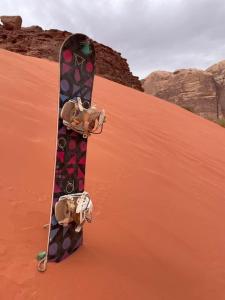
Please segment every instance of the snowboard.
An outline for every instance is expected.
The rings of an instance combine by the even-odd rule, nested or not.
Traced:
[[[91,100],[93,85],[95,70],[95,52],[92,40],[83,34],[74,34],[65,40],[61,48],[59,61],[60,63],[60,80],[58,129],[57,138],[57,145],[54,180],[51,211],[48,240],[47,254],[46,259],[49,262],[59,262],[67,257],[77,250],[82,245],[83,239],[83,229],[79,232],[75,231],[76,224],[74,222],[65,227],[59,225],[56,219],[54,209],[56,203],[61,196],[77,193],[81,193],[84,191],[85,171],[87,147],[87,138],[84,138],[81,134],[67,128],[64,124],[60,116],[60,112],[64,104],[68,101],[77,97],[81,97],[82,103],[87,102],[91,105]]]

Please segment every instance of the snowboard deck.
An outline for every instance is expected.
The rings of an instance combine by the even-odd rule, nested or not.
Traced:
[[[56,154],[55,175],[54,180],[52,202],[50,223],[49,230],[47,254],[47,261],[59,262],[67,257],[75,251],[82,245],[83,239],[83,229],[79,232],[75,232],[76,223],[72,222],[66,227],[59,225],[55,217],[55,204],[61,196],[69,194],[80,193],[84,191],[85,170],[87,146],[87,140],[80,134],[66,128],[63,124],[60,114],[61,109],[66,102],[77,97],[81,97],[82,101],[88,101],[91,105],[91,99],[93,84],[95,69],[95,52],[93,43],[86,35],[80,34],[74,34],[65,40],[60,51],[60,82],[59,105],[58,134],[58,141]]]

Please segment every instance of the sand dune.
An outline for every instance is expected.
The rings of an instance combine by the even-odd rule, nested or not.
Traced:
[[[86,226],[84,246],[75,254],[59,264],[49,263],[47,272],[43,274],[37,272],[35,256],[40,250],[44,249],[47,241],[47,231],[42,229],[42,225],[48,222],[52,184],[58,91],[58,65],[54,62],[23,56],[0,49],[0,110],[1,162],[0,185],[1,194],[0,273],[0,299],[85,299],[190,300],[220,300],[225,299],[225,160],[225,130],[217,125],[169,103],[102,78],[96,77],[94,89],[94,98],[98,106],[106,108],[108,119],[103,135],[90,137],[88,148],[86,187],[93,199],[95,206],[94,223]]]

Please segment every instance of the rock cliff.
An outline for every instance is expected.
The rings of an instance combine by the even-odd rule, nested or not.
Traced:
[[[225,60],[212,66],[205,70],[189,69],[181,69],[174,72],[158,71],[153,72],[142,81],[142,85],[145,92],[177,104],[195,113],[207,118],[216,120],[216,119],[225,117]]]
[[[57,61],[59,54],[59,50],[64,40],[73,33],[65,31],[55,30],[57,29],[43,30],[40,26],[22,27],[22,18],[19,16],[1,16],[2,25],[0,25],[0,47],[12,51],[31,56]],[[121,53],[115,51],[109,47],[94,41],[96,52],[96,73],[101,76],[124,85],[143,91],[142,85],[137,76],[134,76],[130,70],[126,59],[121,57]]]

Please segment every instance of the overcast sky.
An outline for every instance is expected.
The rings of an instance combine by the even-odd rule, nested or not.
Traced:
[[[74,32],[82,32],[99,42],[111,47],[121,53],[123,57],[127,59],[133,74],[143,78],[153,71],[158,70],[172,70],[189,67],[205,68],[225,58],[225,0],[63,0],[0,0],[0,15],[21,15],[23,19],[23,26],[39,25],[44,29],[54,28]]]

